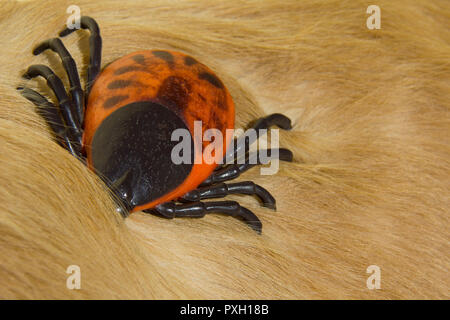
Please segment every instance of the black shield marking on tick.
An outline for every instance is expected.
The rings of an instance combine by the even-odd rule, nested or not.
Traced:
[[[115,192],[129,203],[123,203],[126,207],[131,208],[151,202],[179,186],[187,177],[191,171],[194,159],[194,147],[192,139],[189,133],[191,148],[191,164],[174,164],[171,158],[172,150],[180,141],[171,141],[172,132],[177,129],[185,129],[188,134],[189,131],[184,121],[173,112],[161,104],[146,101],[129,104],[115,111],[104,120],[96,131],[92,143],[92,157],[93,167],[109,186],[114,186]]]

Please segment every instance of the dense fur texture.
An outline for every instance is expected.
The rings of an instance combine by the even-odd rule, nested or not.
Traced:
[[[68,82],[56,55],[50,52],[34,57],[31,52],[40,41],[56,36],[67,20],[66,8],[74,2],[55,1],[3,2],[0,9],[1,44],[0,105],[0,298],[369,298],[449,298],[449,240],[450,138],[449,115],[450,87],[450,3],[446,1],[376,1],[381,9],[381,30],[368,30],[366,25],[368,1],[250,1],[156,1],[77,1],[82,14],[94,17],[100,25],[103,39],[103,65],[132,51],[157,48],[181,51],[191,55],[213,69],[228,87],[236,103],[238,128],[257,117],[274,112],[282,112],[293,118],[294,130],[280,133],[280,144],[294,151],[295,163],[283,163],[276,176],[261,176],[258,168],[247,172],[238,180],[253,180],[270,190],[278,201],[276,212],[261,207],[254,198],[246,196],[230,196],[257,213],[263,223],[263,234],[259,236],[242,222],[219,215],[209,215],[202,219],[177,219],[170,221],[142,213],[135,213],[125,220],[114,213],[114,205],[106,189],[97,177],[53,141],[45,124],[34,111],[34,106],[18,94],[15,87],[26,82],[19,78],[29,64],[47,63]],[[79,32],[64,39],[84,77],[87,61],[87,32]],[[66,268],[73,264],[81,266],[82,290],[67,290],[66,285]],[[368,290],[366,267],[377,264],[381,269],[381,290]],[[26,83],[54,99],[43,79]]]

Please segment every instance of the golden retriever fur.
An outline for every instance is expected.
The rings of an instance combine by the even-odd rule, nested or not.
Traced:
[[[450,85],[450,2],[422,0],[376,1],[381,10],[381,30],[369,30],[366,25],[368,1],[265,0],[261,1],[78,1],[3,1],[0,10],[1,71],[0,76],[0,176],[0,297],[27,299],[155,298],[222,299],[280,298],[285,299],[449,299],[449,291],[450,122],[449,117]],[[237,219],[213,214],[201,219],[165,219],[138,212],[124,220],[115,213],[113,202],[101,180],[54,142],[44,121],[35,113],[35,107],[16,92],[16,86],[25,84],[54,99],[44,80],[23,81],[21,75],[29,65],[40,63],[49,65],[68,83],[57,56],[52,51],[33,57],[32,50],[40,41],[56,36],[68,19],[67,7],[72,4],[80,6],[82,15],[93,16],[99,23],[103,40],[103,65],[132,51],[157,48],[186,52],[213,69],[229,89],[235,101],[237,127],[244,127],[251,119],[280,111],[292,118],[295,127],[289,132],[280,132],[280,145],[294,150],[294,163],[281,163],[278,174],[264,177],[254,168],[238,179],[252,180],[270,190],[277,200],[277,213],[263,207],[251,196],[228,196],[257,213],[264,225],[260,236]],[[62,40],[73,55],[84,79],[87,62],[88,32],[80,31]],[[81,290],[69,290],[66,286],[68,265],[81,267]],[[369,290],[366,285],[370,264],[381,268],[381,290]]]

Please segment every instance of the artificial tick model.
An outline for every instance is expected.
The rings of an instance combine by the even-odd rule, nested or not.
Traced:
[[[202,121],[202,133],[211,128],[219,129],[225,138],[227,129],[234,129],[234,106],[231,96],[219,78],[207,67],[188,55],[176,52],[162,50],[142,51],[129,54],[109,64],[100,72],[102,43],[98,26],[94,19],[85,16],[80,18],[81,28],[90,30],[89,46],[90,54],[85,91],[83,91],[75,62],[59,38],[54,38],[41,43],[34,51],[35,56],[48,48],[59,55],[70,82],[69,95],[60,79],[49,67],[42,65],[31,65],[24,75],[27,80],[42,75],[58,100],[58,108],[37,92],[29,88],[19,87],[21,94],[36,105],[38,113],[44,118],[54,134],[57,142],[78,158],[87,162],[88,167],[96,172],[120,199],[119,210],[126,217],[130,212],[141,211],[158,214],[167,218],[182,217],[201,217],[210,212],[220,213],[242,218],[256,231],[261,232],[262,224],[254,214],[234,201],[201,202],[202,199],[223,197],[229,194],[244,194],[257,195],[266,207],[275,208],[275,200],[268,191],[250,181],[227,184],[223,182],[233,179],[253,166],[249,161],[248,146],[254,141],[244,136],[227,152],[228,138],[223,144],[223,154],[237,155],[240,147],[246,147],[246,161],[242,164],[226,164],[219,166],[203,161],[203,154],[192,149],[190,163],[175,164],[172,160],[171,153],[177,142],[170,140],[175,129],[185,129],[194,136],[194,121]],[[290,120],[281,114],[274,114],[257,120],[253,127],[257,131],[276,125],[283,129],[291,129]],[[292,161],[292,153],[286,149],[279,149],[279,159],[287,161]],[[63,37],[76,30],[67,28],[59,34]]]

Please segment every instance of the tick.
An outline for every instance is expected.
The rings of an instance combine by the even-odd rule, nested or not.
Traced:
[[[76,63],[59,37],[42,42],[32,52],[37,55],[48,49],[59,55],[70,84],[68,92],[60,78],[46,65],[31,65],[22,77],[29,79],[42,76],[56,96],[57,106],[35,90],[25,87],[18,88],[23,96],[35,104],[37,112],[42,116],[50,128],[57,142],[99,175],[117,197],[119,210],[125,218],[130,212],[143,211],[168,218],[181,217],[202,217],[208,213],[219,213],[240,218],[261,234],[262,224],[255,214],[235,201],[218,201],[202,202],[203,199],[224,197],[229,194],[257,195],[264,206],[275,209],[275,199],[266,189],[250,181],[226,183],[260,162],[251,164],[248,146],[256,140],[240,136],[231,148],[230,138],[222,143],[223,154],[235,156],[242,146],[246,147],[244,163],[206,163],[203,159],[204,155],[192,149],[191,162],[175,164],[170,155],[177,142],[170,139],[175,129],[184,129],[193,136],[195,121],[202,121],[202,135],[207,129],[216,128],[225,136],[226,130],[234,128],[235,112],[233,100],[222,81],[208,67],[186,54],[165,50],[148,50],[131,53],[112,62],[101,70],[102,41],[99,28],[95,20],[84,15],[80,20],[82,29],[89,29],[89,60],[85,89],[82,89]],[[258,132],[274,125],[287,130],[291,129],[291,120],[281,114],[273,114],[257,120],[252,127]],[[292,154],[288,149],[279,148],[279,160],[292,161]],[[65,28],[58,36],[63,37],[77,30]],[[268,154],[274,153],[273,149],[268,149]]]

